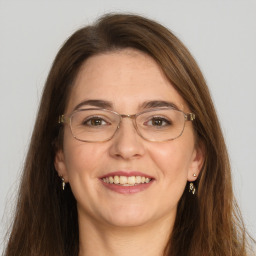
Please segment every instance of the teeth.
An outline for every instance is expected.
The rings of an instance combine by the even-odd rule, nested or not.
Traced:
[[[135,180],[136,178],[136,183],[139,183],[137,184],[141,183],[142,178],[140,177],[142,176],[136,176]]]
[[[129,177],[128,178],[128,184],[130,185],[134,185],[135,183],[135,176],[131,176]]]
[[[119,184],[120,180],[119,182],[119,177],[118,176],[114,176],[114,182],[115,184]],[[103,181],[104,181],[104,180],[103,179]]]
[[[123,185],[127,183],[127,177],[125,176],[120,176],[119,181],[120,184]]]
[[[128,186],[132,186],[145,183],[149,183],[151,180],[152,179],[142,176],[128,176],[130,177],[122,176],[113,176],[115,177],[110,176],[102,179],[105,183],[113,184],[113,183],[117,185]]]
[[[114,182],[114,180],[112,176],[111,176],[107,179],[109,179],[109,183],[113,184]],[[103,180],[104,182],[104,179]]]

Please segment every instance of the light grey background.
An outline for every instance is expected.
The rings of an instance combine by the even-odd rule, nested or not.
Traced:
[[[256,71],[256,0],[216,0],[212,1],[202,0],[172,1],[156,0],[152,1],[146,0],[141,1],[137,0],[122,1],[118,0],[69,1],[65,0],[39,1],[0,0],[0,139],[0,211],[1,225],[0,236],[1,242],[9,224],[15,194],[31,134],[43,85],[52,62],[59,48],[66,38],[78,28],[94,20],[100,15],[110,11],[133,12],[144,15],[157,20],[168,27],[185,43],[197,60],[208,82],[219,116],[230,154],[233,170],[234,190],[242,211],[246,225],[253,236],[256,237],[256,194],[255,190],[256,178]],[[0,252],[4,248],[0,244]]]

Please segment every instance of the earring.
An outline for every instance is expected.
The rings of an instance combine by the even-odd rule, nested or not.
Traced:
[[[193,183],[191,182],[189,186],[189,192],[190,192],[194,195],[196,191],[196,189]]]
[[[62,176],[61,178],[62,182],[62,186],[63,192],[65,189],[65,184],[66,186],[65,180]]]
[[[197,177],[196,172],[195,174],[194,172],[193,177]]]

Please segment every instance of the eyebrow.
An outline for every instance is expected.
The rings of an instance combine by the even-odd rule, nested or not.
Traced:
[[[84,106],[89,105],[89,106],[93,106],[106,109],[110,109],[114,106],[113,105],[111,102],[103,100],[99,100],[93,99],[91,100],[87,100],[83,101],[77,105],[76,106],[74,109],[74,111],[79,109]]]
[[[83,107],[84,106],[92,106],[101,108],[106,109],[113,109],[113,105],[110,101],[94,99],[90,99],[92,100],[85,100],[80,103],[77,105],[75,107],[73,111],[77,110]],[[177,110],[179,109],[175,103],[167,101],[157,100],[154,100],[150,101],[146,101],[139,105],[139,109],[142,110],[153,108],[167,107],[171,107],[177,109]]]
[[[140,107],[142,109],[156,108],[163,107],[170,107],[174,108],[178,110],[179,109],[175,103],[167,101],[157,100],[153,100],[155,101],[147,101],[141,104]]]

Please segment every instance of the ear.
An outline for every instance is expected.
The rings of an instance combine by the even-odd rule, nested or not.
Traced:
[[[187,181],[192,182],[196,180],[199,175],[204,163],[205,157],[205,148],[203,144],[204,143],[197,143],[197,144],[194,149],[192,156],[192,158],[190,166],[188,173]]]
[[[54,164],[55,168],[58,173],[59,176],[63,178],[64,178],[65,182],[68,182],[68,176],[65,160],[64,154],[62,150],[58,150],[55,155],[55,159]]]

